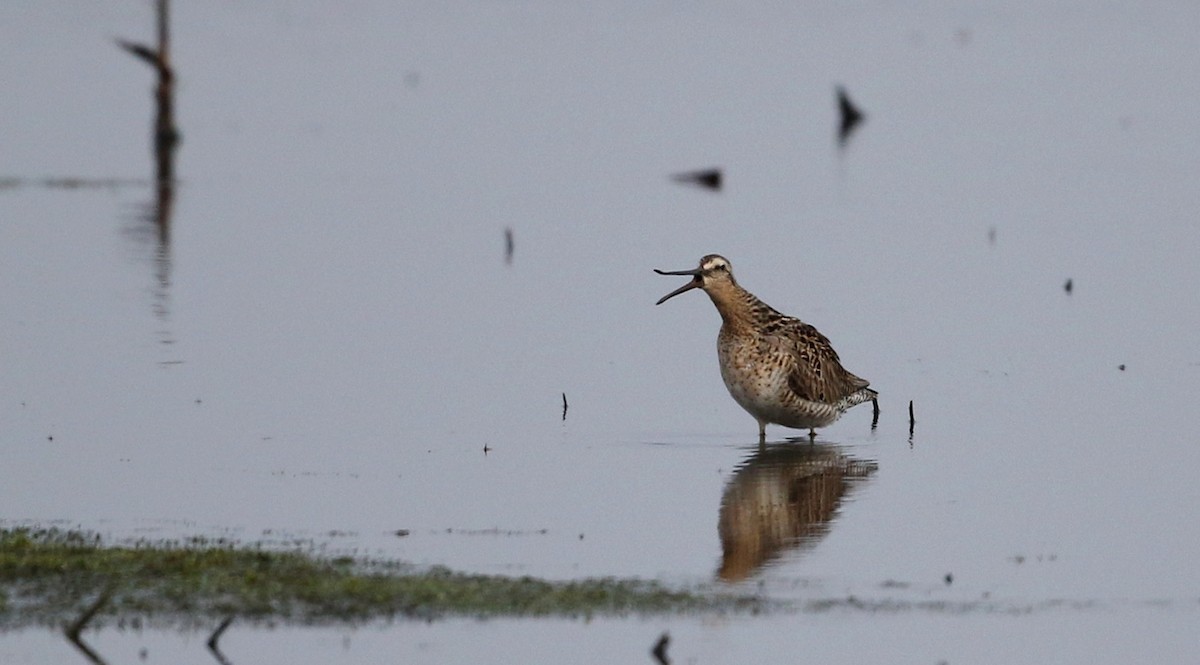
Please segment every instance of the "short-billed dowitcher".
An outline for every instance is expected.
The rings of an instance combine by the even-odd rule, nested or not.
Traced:
[[[810,430],[810,436],[815,436],[815,428],[828,426],[840,418],[852,406],[875,399],[877,392],[867,387],[869,382],[845,370],[827,338],[812,326],[775,310],[737,284],[730,263],[722,256],[711,254],[701,258],[697,269],[677,271],[654,270],[660,275],[692,275],[691,281],[660,299],[656,305],[694,288],[700,288],[709,295],[723,319],[718,338],[718,357],[722,378],[733,399],[758,421],[760,441],[765,441],[765,426],[769,423]]]

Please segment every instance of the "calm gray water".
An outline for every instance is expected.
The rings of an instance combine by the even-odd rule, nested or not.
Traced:
[[[149,3],[0,4],[0,521],[61,524],[121,538],[206,534],[285,541],[474,571],[559,578],[614,575],[722,585],[834,608],[770,618],[453,622],[346,629],[231,629],[222,642],[233,662],[638,661],[667,629],[674,662],[824,661],[829,662],[1193,662],[1200,589],[1196,424],[1200,170],[1200,9],[1187,5],[1052,3],[853,5],[616,3],[581,7],[547,3],[176,3],[174,25],[181,146],[169,244],[142,218],[152,199],[150,70],[114,46],[113,38],[151,39]],[[650,269],[684,269],[710,251],[728,256],[747,289],[828,334],[848,367],[880,390],[883,413],[872,431],[870,406],[856,408],[804,450],[771,427],[769,452],[756,452],[756,424],[727,396],[716,367],[717,312],[699,292],[652,305],[681,282]],[[111,660],[205,661],[202,635],[104,631],[88,637]],[[32,631],[0,636],[0,662],[81,662],[56,633]],[[868,118],[843,150],[836,144],[834,85],[845,85]],[[727,186],[718,194],[670,182],[672,172],[722,166]],[[121,179],[111,187],[44,187],[44,178]],[[514,260],[504,262],[505,228],[513,229]]]

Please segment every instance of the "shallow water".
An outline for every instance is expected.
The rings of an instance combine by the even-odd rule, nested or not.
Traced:
[[[237,6],[177,3],[174,19],[181,149],[168,243],[147,220],[151,73],[110,40],[148,37],[152,23],[145,2],[66,10],[50,5],[0,6],[0,179],[0,423],[0,520],[91,528],[116,538],[207,534],[285,541],[474,571],[545,576],[637,575],[679,583],[715,583],[729,556],[721,541],[723,506],[757,475],[760,500],[787,493],[788,508],[759,507],[759,554],[738,559],[736,587],[818,604],[796,615],[730,619],[445,622],[358,630],[231,628],[226,651],[254,661],[377,660],[384,653],[437,663],[504,655],[603,662],[643,657],[664,628],[672,632],[674,662],[731,662],[803,651],[833,662],[1190,661],[1200,579],[1194,560],[1200,457],[1190,403],[1200,388],[1197,286],[1197,80],[1196,9],[1078,3],[836,8],[614,5],[601,8],[469,3],[401,7],[365,2],[330,9],[316,2]],[[652,305],[682,282],[650,271],[688,268],[709,251],[729,257],[743,286],[829,335],[847,365],[882,393],[878,428],[864,405],[821,433],[815,447],[783,441],[797,432],[771,427],[772,451],[848,460],[846,479],[809,461],[761,465],[754,422],[728,398],[716,369],[717,313],[699,292]],[[90,637],[113,661],[201,654],[201,635],[104,631]],[[3,662],[79,662],[55,633],[28,631],[0,638]],[[867,113],[866,123],[838,149],[833,88],[840,82]],[[670,174],[718,165],[726,184],[718,194],[671,182]],[[44,187],[42,178],[119,179],[99,187]],[[505,263],[505,228],[513,230],[513,262]]]

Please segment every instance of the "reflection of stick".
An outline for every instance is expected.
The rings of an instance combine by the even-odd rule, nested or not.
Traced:
[[[104,660],[81,639],[81,632],[94,617],[111,599],[115,585],[111,582],[74,622],[64,627],[64,634],[70,642],[92,662],[103,665]]]
[[[667,648],[669,644],[670,638],[668,633],[664,632],[660,637],[653,648],[651,653],[660,665],[670,665],[670,661],[667,656]]]
[[[235,619],[231,616],[223,620],[214,631],[209,638],[206,644],[209,649],[221,665],[229,665],[229,661],[220,650],[218,644],[220,638],[228,627],[229,627]]]

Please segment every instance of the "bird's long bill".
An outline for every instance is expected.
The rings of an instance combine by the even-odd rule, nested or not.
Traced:
[[[655,268],[655,272],[661,275],[690,275],[694,279],[681,287],[669,293],[658,300],[655,304],[659,305],[673,297],[690,290],[701,286],[700,273],[699,269],[679,271],[662,271]]]

